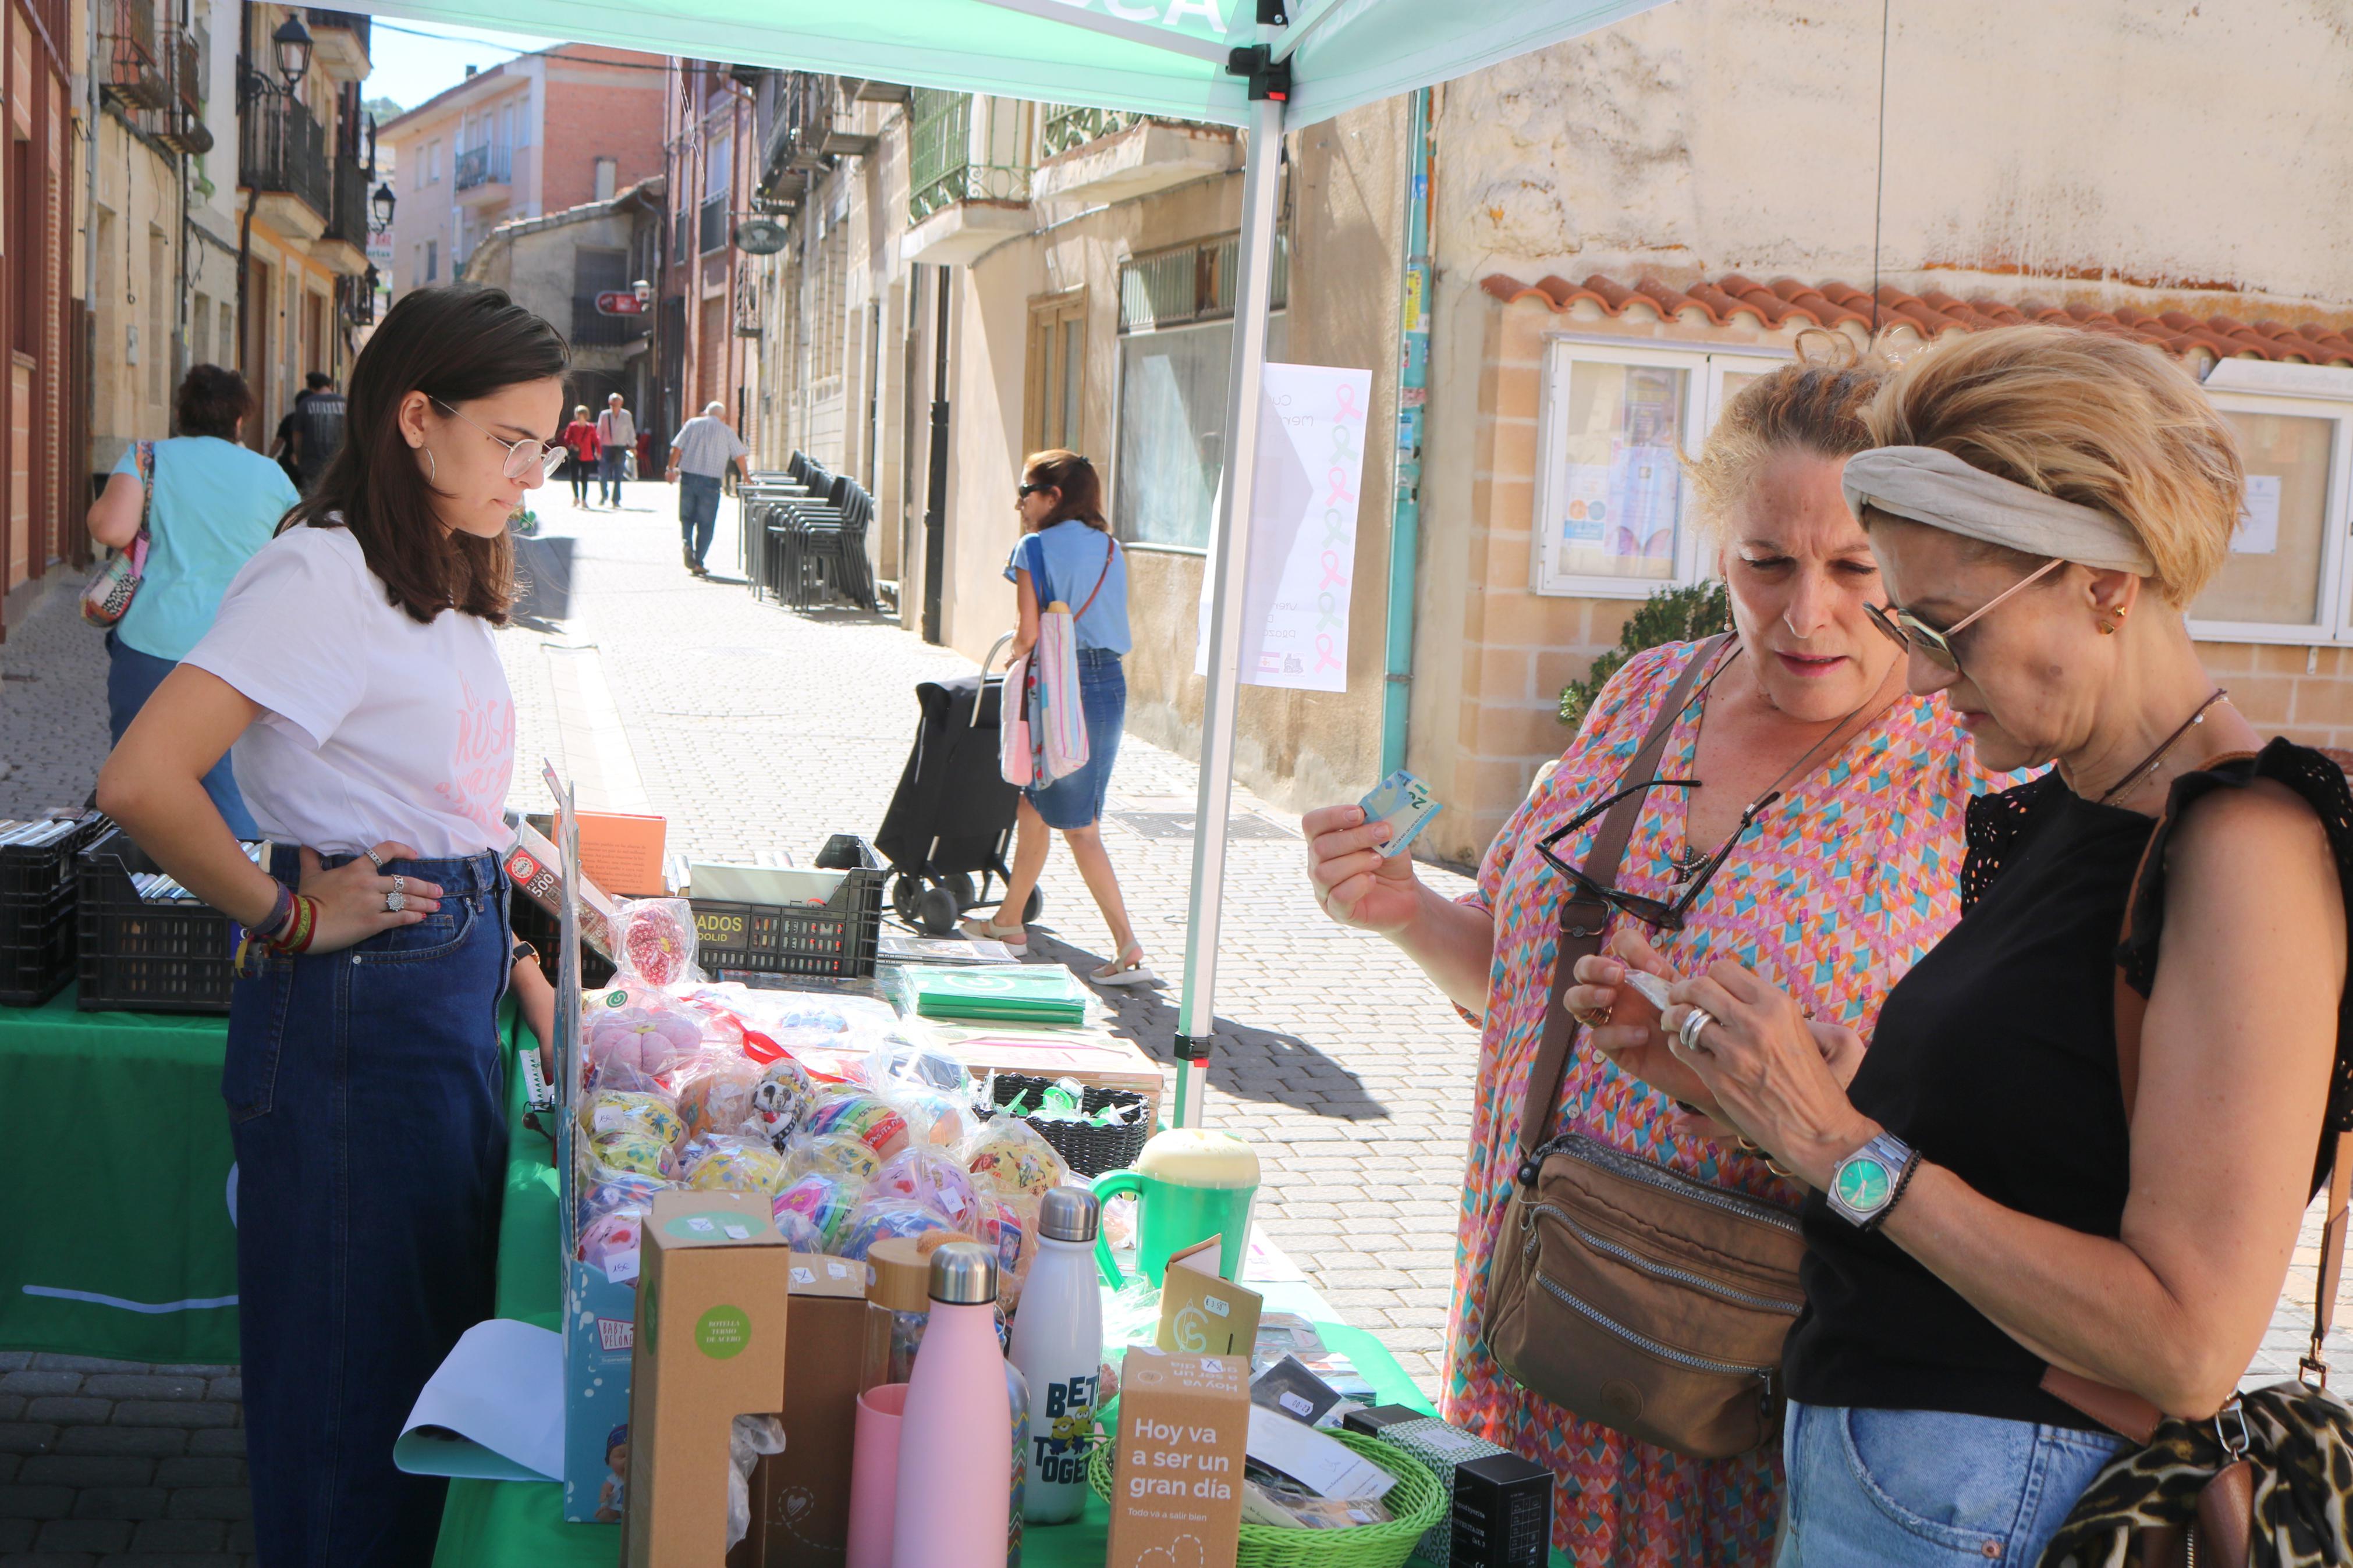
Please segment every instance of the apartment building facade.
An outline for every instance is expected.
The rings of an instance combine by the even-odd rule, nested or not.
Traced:
[[[378,134],[401,174],[391,238],[390,298],[412,288],[455,282],[481,239],[502,225],[612,199],[639,181],[662,174],[662,59],[602,46],[566,44],[531,53],[481,70],[379,128]]]

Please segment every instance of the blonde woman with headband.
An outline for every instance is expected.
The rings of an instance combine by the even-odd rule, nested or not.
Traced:
[[[2188,375],[2148,347],[2075,330],[2021,326],[1928,351],[1892,377],[1866,417],[1879,447],[1848,462],[1842,489],[1880,559],[1914,693],[1937,695],[1957,713],[1989,769],[2054,764],[2042,777],[1972,805],[1961,921],[1888,994],[1869,1054],[1857,1056],[1757,968],[1722,960],[1677,978],[1662,1024],[1712,1111],[1806,1185],[1806,1306],[1787,1349],[1785,1566],[2035,1563],[2091,1481],[2128,1443],[2071,1403],[2088,1380],[2178,1417],[2209,1417],[2232,1395],[2272,1316],[2308,1196],[2323,1128],[2346,1125],[2345,1080],[2331,1078],[2343,1015],[2353,813],[2343,773],[2317,752],[2261,736],[2201,666],[2183,610],[2223,563],[2244,485],[2232,432]],[[2118,968],[2145,1009],[2131,1089],[2118,1063]],[[2129,939],[2118,944],[2128,894],[2146,858]]]
[[[1350,805],[1309,813],[1310,879],[1327,915],[1391,940],[1482,1028],[1440,1408],[1455,1423],[1547,1466],[1556,1477],[1553,1543],[1579,1563],[1623,1568],[1760,1568],[1772,1558],[1780,1508],[1778,1441],[1723,1458],[1693,1458],[1557,1404],[1508,1374],[1490,1343],[1489,1278],[1520,1165],[1523,1110],[1546,1030],[1569,1029],[1559,1081],[1534,1091],[1550,1099],[1550,1129],[1793,1213],[1801,1191],[1713,1123],[1677,1108],[1704,1091],[1635,1017],[1644,1005],[1610,965],[1553,1003],[1557,940],[1580,868],[1598,864],[1599,816],[1613,797],[1634,789],[1641,803],[1614,875],[1612,931],[1642,932],[1684,968],[1735,952],[1797,979],[1819,1017],[1868,1037],[1887,988],[1958,914],[1949,869],[1960,858],[1963,807],[1978,783],[1966,738],[1939,702],[1904,693],[1900,645],[1870,618],[1886,596],[1868,539],[1840,498],[1841,467],[1870,441],[1862,419],[1884,367],[1844,353],[1829,363],[1802,361],[1759,378],[1735,396],[1689,471],[1727,586],[1736,638],[1649,649],[1613,675],[1574,740],[1488,850],[1475,895],[1457,904],[1418,879],[1409,855],[1379,856],[1384,827]],[[1629,771],[1662,720],[1670,727],[1655,770]]]

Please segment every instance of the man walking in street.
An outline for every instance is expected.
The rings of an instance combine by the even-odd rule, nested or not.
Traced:
[[[607,406],[596,418],[596,433],[599,444],[599,499],[615,509],[619,508],[628,455],[634,449],[638,437],[637,427],[620,393],[616,392],[608,395]]]
[[[680,484],[680,513],[685,566],[697,576],[708,575],[703,562],[712,540],[725,472],[732,465],[742,477],[742,459],[749,455],[749,448],[723,420],[724,405],[715,400],[708,404],[701,416],[685,423],[672,441],[665,478]]]
[[[334,391],[331,376],[314,370],[306,376],[306,389],[295,396],[292,409],[280,423],[271,458],[279,459],[303,493],[308,495],[343,443],[347,409],[343,395]]]

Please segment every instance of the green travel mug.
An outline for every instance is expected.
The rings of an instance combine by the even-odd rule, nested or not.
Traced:
[[[1124,1192],[1138,1198],[1138,1269],[1146,1280],[1157,1286],[1171,1256],[1214,1236],[1220,1236],[1220,1274],[1229,1279],[1237,1277],[1245,1253],[1250,1212],[1261,1173],[1258,1158],[1248,1143],[1233,1134],[1193,1127],[1162,1131],[1146,1143],[1134,1168],[1106,1173],[1095,1179],[1092,1189],[1099,1201]],[[1124,1282],[1103,1232],[1096,1240],[1099,1268],[1104,1279],[1115,1287]]]

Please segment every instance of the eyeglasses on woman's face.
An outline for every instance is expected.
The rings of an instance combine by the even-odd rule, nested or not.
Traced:
[[[2037,581],[2065,563],[2063,558],[2054,558],[1949,627],[1939,629],[1903,606],[1865,605],[1868,613],[1880,629],[1908,649],[1920,652],[1934,665],[1957,676],[1963,672],[1953,641],[1962,631]]]
[[[462,414],[442,399],[433,396],[430,400],[446,414],[476,429],[491,441],[508,449],[502,470],[506,479],[529,483],[534,477],[543,482],[557,471],[569,455],[566,447],[527,438],[511,441],[500,437]]]

